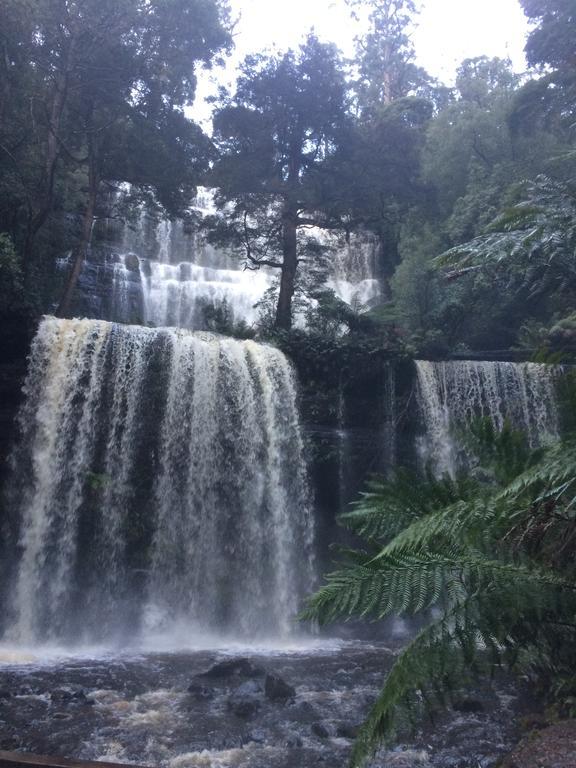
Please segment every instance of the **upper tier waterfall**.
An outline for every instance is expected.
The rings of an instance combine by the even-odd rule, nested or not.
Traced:
[[[490,362],[465,361],[453,362],[416,361],[417,379],[417,398],[422,428],[418,446],[422,463],[431,467],[436,474],[453,474],[466,462],[466,445],[458,431],[464,430],[467,423],[478,417],[487,417],[500,430],[506,421],[526,434],[531,446],[535,447],[557,439],[559,435],[559,420],[555,384],[559,371],[556,366],[532,363]]]
[[[259,318],[259,305],[267,291],[278,283],[279,270],[270,268],[246,269],[240,254],[225,248],[212,246],[201,231],[188,231],[182,221],[157,221],[142,209],[138,220],[130,226],[101,221],[95,229],[92,249],[80,275],[79,289],[73,314],[124,323],[131,323],[159,327],[178,327],[197,330],[228,326],[242,322],[253,326]],[[316,264],[327,287],[346,303],[360,309],[371,306],[380,296],[380,283],[377,277],[377,247],[368,235],[356,235],[348,242],[333,234],[316,229],[312,234],[323,251]],[[205,191],[196,202],[195,213],[197,220],[214,213],[209,192]],[[70,269],[70,256],[59,261],[64,270]],[[304,324],[304,313],[295,312],[297,324]],[[308,296],[303,300],[306,306],[314,306],[314,300]],[[214,324],[215,312],[222,322]]]
[[[272,276],[263,270],[254,271],[208,267],[186,262],[175,264],[159,262],[129,254],[118,254],[113,264],[111,320],[127,323],[133,321],[136,314],[143,324],[161,327],[176,327],[190,329],[202,329],[206,323],[205,313],[214,308],[225,308],[233,322],[243,321],[251,326],[257,318],[256,306],[272,283]],[[137,284],[135,298],[134,280]]]
[[[133,639],[153,631],[184,625],[189,633],[204,631],[247,637],[287,635],[303,594],[313,580],[313,530],[292,370],[283,354],[273,347],[184,331],[123,326],[102,321],[43,319],[33,344],[20,421],[21,438],[12,458],[13,474],[8,494],[19,531],[11,549],[10,604],[4,615],[6,637],[19,642]]]

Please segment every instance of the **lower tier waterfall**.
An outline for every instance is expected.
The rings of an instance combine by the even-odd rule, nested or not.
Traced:
[[[13,470],[8,495],[16,530],[11,547],[8,598],[4,616],[6,638],[20,643],[128,639],[179,625],[189,632],[213,632],[241,637],[276,636],[289,634],[303,593],[311,589],[313,531],[292,369],[281,352],[269,346],[172,329],[148,329],[92,320],[43,319],[33,345],[20,420],[21,437],[12,459]]]
[[[417,397],[422,429],[418,447],[422,463],[429,466],[437,474],[454,474],[466,459],[466,444],[457,433],[465,428],[467,423],[478,417],[488,417],[499,430],[506,421],[526,434],[531,446],[535,447],[557,439],[559,435],[559,420],[555,384],[559,371],[557,367],[544,364],[476,361],[440,362],[416,361],[417,381]]]

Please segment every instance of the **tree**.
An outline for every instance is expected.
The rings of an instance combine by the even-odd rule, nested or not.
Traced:
[[[576,118],[576,17],[573,0],[521,0],[522,7],[533,27],[528,37],[525,50],[529,66],[541,68],[541,76],[528,82],[519,92],[512,118],[514,130],[529,133],[542,123],[558,132],[563,132],[566,139],[573,141]]]
[[[62,0],[55,2],[24,3],[21,9],[13,0],[8,0],[5,15],[20,22],[21,40],[10,53],[0,92],[8,93],[14,65],[22,46],[33,73],[29,97],[33,112],[33,132],[28,139],[38,158],[30,170],[26,164],[31,154],[26,146],[17,165],[26,193],[27,220],[22,248],[25,266],[29,264],[36,238],[53,211],[59,170],[83,171],[86,176],[86,203],[75,262],[60,310],[65,312],[89,241],[99,191],[104,181],[131,181],[155,190],[162,204],[173,214],[177,198],[189,197],[207,163],[207,142],[199,129],[184,119],[183,108],[193,100],[196,83],[195,64],[209,64],[216,53],[230,46],[226,4],[218,0],[165,0],[153,4],[140,0],[106,0],[96,3],[86,0]],[[116,148],[128,146],[133,140],[140,151],[122,155]],[[166,161],[172,154],[175,160],[163,168],[159,158]],[[178,171],[171,180],[167,172]]]
[[[328,158],[335,152],[335,143],[346,120],[346,81],[336,47],[321,42],[311,34],[297,52],[291,51],[279,56],[251,56],[244,61],[234,94],[223,93],[214,121],[215,137],[220,153],[211,180],[218,189],[217,201],[222,216],[213,222],[212,240],[223,237],[242,250],[248,268],[269,267],[280,270],[280,283],[276,319],[277,328],[290,329],[292,322],[292,300],[298,267],[304,259],[307,239],[301,235],[303,229],[326,224],[319,178]]]
[[[530,455],[522,438],[507,427],[498,435],[487,421],[474,429],[484,469],[484,481],[468,478],[420,481],[401,473],[393,483],[374,482],[342,521],[365,540],[362,549],[349,551],[341,568],[328,576],[326,584],[311,599],[303,617],[326,623],[342,617],[381,618],[389,615],[435,611],[421,630],[398,657],[358,738],[353,752],[352,767],[361,766],[402,722],[401,713],[413,715],[425,705],[444,704],[452,689],[460,686],[475,672],[493,672],[504,665],[559,671],[573,675],[576,595],[574,566],[574,524],[571,509],[576,483],[576,446],[572,440],[551,448],[543,456]]]
[[[360,112],[366,118],[372,117],[384,106],[396,99],[412,95],[427,96],[432,85],[432,80],[423,69],[414,64],[415,51],[410,38],[410,31],[417,8],[414,0],[347,0],[356,18],[364,12],[368,10],[368,32],[356,39],[356,56],[355,63],[358,73],[358,78],[355,84]]]
[[[385,299],[390,299],[389,282],[399,261],[398,245],[403,222],[414,208],[425,208],[429,202],[428,190],[421,177],[421,156],[428,123],[432,115],[432,104],[427,100],[413,97],[399,98],[384,107],[370,120],[351,123],[343,134],[336,151],[326,164],[326,172],[321,179],[326,206],[334,222],[340,222],[347,232],[360,231],[371,233],[376,239],[378,246],[378,266]]]

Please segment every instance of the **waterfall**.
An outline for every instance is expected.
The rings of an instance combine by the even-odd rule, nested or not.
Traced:
[[[14,453],[10,497],[16,500],[20,522],[10,606],[6,607],[7,638],[18,642],[135,640],[148,631],[185,625],[191,634],[202,631],[245,637],[283,636],[289,633],[302,596],[313,580],[313,532],[292,369],[281,352],[268,346],[179,330],[121,326],[102,321],[43,319],[33,344],[20,421],[21,439]]]
[[[535,447],[557,439],[559,434],[558,412],[556,402],[555,382],[559,369],[553,366],[531,363],[461,361],[457,362],[440,362],[416,361],[417,381],[417,396],[423,433],[419,440],[419,450],[422,463],[431,466],[437,474],[454,474],[466,457],[466,449],[458,439],[457,432],[476,417],[488,417],[499,430],[506,420],[525,433],[531,446]]]
[[[254,271],[246,270],[218,269],[200,266],[186,262],[175,265],[139,259],[145,323],[160,326],[176,326],[191,329],[205,328],[206,320],[204,314],[207,309],[218,308],[229,313],[231,321],[243,321],[251,325],[257,318],[256,304],[271,285],[272,277],[263,270]]]
[[[337,296],[350,305],[361,308],[367,308],[381,296],[381,282],[376,278],[377,246],[376,242],[365,234],[351,236],[349,241],[342,246],[336,247],[336,251],[331,261],[331,268],[327,286],[333,289]],[[328,244],[333,238],[329,234],[319,233],[320,240]]]

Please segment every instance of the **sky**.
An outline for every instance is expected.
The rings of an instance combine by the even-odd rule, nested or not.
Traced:
[[[518,0],[424,0],[420,4],[421,10],[412,39],[417,53],[417,63],[427,69],[430,74],[449,84],[453,81],[456,68],[463,59],[481,55],[510,57],[516,70],[521,71],[525,68],[523,48],[528,27]],[[210,75],[202,75],[195,109],[197,119],[209,114],[209,109],[202,106],[202,99],[215,89],[212,81],[230,83],[236,66],[247,54],[274,49],[281,50],[297,46],[311,28],[323,39],[335,42],[346,56],[352,55],[358,27],[351,19],[344,0],[230,0],[234,17],[238,19],[235,35],[236,48],[224,71],[216,68]]]

